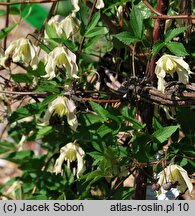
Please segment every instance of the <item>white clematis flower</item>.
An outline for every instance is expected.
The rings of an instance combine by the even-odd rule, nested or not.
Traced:
[[[58,15],[51,17],[47,24],[53,29],[58,37],[61,37],[63,33],[63,32],[60,26],[60,21],[59,23],[60,16]],[[48,36],[46,30],[44,33],[45,36],[43,37],[48,38],[50,37]]]
[[[20,62],[20,61],[28,66],[31,66],[33,70],[37,69],[38,60],[37,51],[38,48],[32,44],[30,40],[25,38],[22,38],[11,42],[7,49],[6,49],[4,57],[0,59],[0,64],[6,68],[9,68],[10,65],[7,65],[9,59],[12,59],[13,62]]]
[[[45,61],[46,62],[45,66],[45,70],[47,74],[43,76],[44,78],[51,79],[57,76],[55,72],[57,67],[60,68],[65,68],[66,70],[66,74],[67,78],[78,78],[77,74],[78,70],[78,67],[76,61],[76,55],[69,50],[68,48],[62,47],[57,47],[47,55]]]
[[[76,113],[76,107],[74,101],[64,96],[60,96],[58,97],[50,103],[43,119],[44,124],[49,124],[49,119],[50,121],[51,116],[56,114],[60,117],[67,116],[67,121],[70,126],[72,130],[76,131],[77,127],[78,127],[78,123]]]
[[[65,34],[67,38],[71,38],[79,31],[80,25],[80,21],[72,14],[68,15],[70,16],[65,17],[65,19],[63,19],[60,23],[60,27]]]
[[[66,144],[65,146],[60,149],[60,155],[56,162],[54,166],[54,172],[57,174],[62,172],[62,165],[64,161],[68,161],[67,162],[68,167],[70,167],[70,163],[77,160],[77,173],[76,171],[77,178],[79,178],[85,170],[84,159],[85,153],[81,147],[76,143],[71,143],[73,142]]]
[[[177,188],[171,188],[173,194],[173,190],[178,197],[179,193],[181,193],[186,192],[184,191],[188,188],[190,194],[192,193],[193,187],[193,186],[186,170],[184,170],[181,166],[177,165],[168,165],[164,170],[159,173],[159,178],[158,183],[161,187],[160,188],[158,192],[157,190],[157,195],[158,199],[165,197],[162,199],[166,199],[167,196],[166,195],[169,191],[163,189],[162,185],[168,182],[172,182],[177,181],[178,183],[179,184],[175,187]]]
[[[193,72],[190,71],[189,65],[184,61],[182,57],[179,57],[171,55],[166,55],[165,53],[156,63],[155,74],[157,75],[158,81],[158,90],[164,93],[166,82],[164,78],[165,78],[166,74],[170,74],[172,77],[174,73],[177,72],[179,81],[183,83],[184,84],[188,84],[189,82],[189,74]]]
[[[54,16],[48,21],[48,25],[53,29],[58,37],[62,37],[69,38],[73,39],[73,37],[79,30],[80,26],[80,22],[76,17],[74,14],[71,14],[69,15],[60,21],[60,16],[58,15]],[[45,32],[45,38],[49,38],[46,31]]]
[[[96,7],[95,5],[96,9],[100,9],[104,7],[104,3],[103,0],[97,0]]]

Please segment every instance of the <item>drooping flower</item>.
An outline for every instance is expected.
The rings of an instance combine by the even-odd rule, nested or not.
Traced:
[[[76,131],[77,127],[78,127],[78,123],[76,113],[76,107],[74,101],[64,96],[59,96],[48,105],[48,110],[47,110],[43,119],[44,124],[48,124],[51,117],[51,116],[56,114],[60,117],[66,116],[67,117],[67,121],[70,126],[72,129],[72,130]]]
[[[56,35],[61,38],[62,37],[74,39],[75,34],[79,31],[80,23],[80,22],[72,12],[71,14],[66,17],[60,21],[60,16],[58,15],[54,16],[48,21],[48,25],[52,28]],[[45,32],[45,38],[49,38],[49,37],[46,31]]]
[[[59,19],[60,19],[59,15],[54,15],[56,16],[51,17],[47,24],[53,29],[58,37],[61,37],[63,33],[62,28],[61,30]],[[44,33],[45,37],[44,35],[45,38],[49,38],[49,37],[46,31]]]
[[[66,77],[69,78],[78,78],[77,74],[78,70],[78,67],[76,61],[76,55],[67,48],[63,47],[57,47],[47,55],[45,59],[45,67],[46,75],[43,76],[44,78],[51,79],[55,77],[56,77],[56,68],[65,68],[66,70]]]
[[[84,159],[85,153],[81,147],[76,143],[71,143],[73,142],[66,144],[65,146],[60,149],[60,155],[56,161],[55,165],[54,166],[54,171],[56,174],[61,173],[62,169],[62,165],[64,161],[68,161],[67,162],[68,167],[70,167],[70,163],[77,160],[77,169],[76,174],[78,179],[79,178],[85,170]]]
[[[164,197],[165,200],[166,198],[166,193],[168,193],[168,191],[163,188],[163,185],[169,183],[177,182],[176,188],[172,188],[177,194],[185,192],[185,191],[188,187],[189,193],[190,194],[191,194],[193,189],[193,186],[188,175],[187,171],[182,168],[181,166],[172,164],[168,166],[162,171],[159,173],[159,178],[158,183],[160,186],[159,192],[158,190],[157,193],[158,198],[160,197]],[[173,191],[172,192],[173,194]]]
[[[94,6],[98,9],[100,9],[104,7],[104,3],[103,0],[97,0],[96,6]]]
[[[12,59],[13,62],[21,62],[26,65],[29,66],[31,66],[33,70],[37,69],[38,60],[37,51],[38,48],[34,45],[33,45],[29,39],[25,38],[22,38],[11,42],[7,49],[6,49],[4,57],[0,59],[0,64],[6,68],[9,68],[8,60],[11,59]]]
[[[72,14],[68,15],[70,16],[65,17],[65,19],[63,19],[60,23],[60,27],[65,34],[67,38],[72,38],[79,30],[80,25],[80,21]]]
[[[190,68],[188,64],[184,61],[182,57],[172,56],[174,55],[170,55],[164,54],[156,63],[155,74],[157,75],[158,81],[158,90],[164,93],[166,83],[165,78],[166,74],[170,74],[172,77],[174,73],[177,72],[178,76],[178,80],[184,84],[188,84],[189,82],[189,74],[191,74]]]

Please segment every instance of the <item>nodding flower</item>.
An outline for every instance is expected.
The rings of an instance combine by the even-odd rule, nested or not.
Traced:
[[[155,73],[158,79],[158,87],[157,85],[158,90],[164,93],[165,89],[166,82],[165,79],[166,74],[170,74],[173,78],[174,73],[176,72],[178,75],[178,81],[183,83],[184,84],[188,84],[189,82],[189,75],[192,73],[188,64],[184,61],[182,57],[172,56],[174,55],[169,55],[165,54],[156,62]]]
[[[12,41],[5,51],[4,56],[0,58],[0,65],[1,65],[5,68],[9,68],[11,62],[8,60],[10,59],[14,62],[20,62],[24,64],[26,66],[31,66],[33,70],[37,69],[38,60],[38,56],[37,54],[38,48],[34,45],[33,45],[29,39],[25,38],[20,38],[22,39],[19,39]]]
[[[188,187],[189,193],[190,194],[191,194],[193,190],[193,186],[186,170],[184,170],[181,166],[173,164],[168,166],[165,169],[158,174],[159,178],[158,183],[160,185],[160,189],[157,192],[157,196],[160,197],[166,197],[166,196],[167,191],[165,186],[163,189],[163,185],[168,183],[172,184],[173,182],[177,182],[177,185],[175,186],[178,192],[181,193],[185,192]]]
[[[59,96],[48,105],[48,109],[47,110],[44,117],[43,118],[43,123],[45,124],[49,124],[49,119],[50,121],[51,116],[56,114],[60,117],[66,116],[67,117],[67,121],[70,126],[72,130],[76,131],[77,127],[78,127],[78,123],[76,113],[76,107],[74,101],[64,96]]]
[[[60,149],[60,155],[56,161],[54,166],[54,170],[53,171],[57,174],[62,172],[62,165],[64,161],[67,161],[67,166],[70,167],[70,163],[77,160],[77,169],[76,174],[77,178],[79,178],[85,170],[84,159],[85,153],[83,149],[76,143],[71,143],[73,142],[66,144],[65,146]]]
[[[78,67],[76,61],[76,55],[69,50],[68,48],[60,46],[61,47],[57,47],[48,54],[46,55],[45,60],[45,67],[46,75],[42,76],[45,78],[49,79],[49,80],[55,77],[56,77],[56,68],[64,68],[66,71],[66,78],[78,78],[77,74],[78,70]]]

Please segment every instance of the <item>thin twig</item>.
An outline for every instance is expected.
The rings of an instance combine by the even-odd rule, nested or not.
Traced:
[[[6,91],[0,90],[0,93],[9,94],[25,95],[48,95],[52,93],[46,92],[25,92],[11,91]]]
[[[152,16],[149,18],[156,19],[167,19],[165,20],[170,19],[189,19],[190,20],[195,19],[195,16],[191,15],[175,15],[171,16],[167,15],[160,15],[158,16]]]
[[[151,16],[152,19],[195,19],[195,16],[191,15],[172,15],[174,16],[165,15],[159,12],[154,8],[153,8],[147,0],[143,0],[143,2],[153,13],[157,15],[158,16]]]
[[[14,5],[23,4],[21,5],[27,4],[31,4],[46,3],[51,3],[60,1],[64,1],[62,0],[35,0],[37,1],[33,0],[35,1],[26,1],[12,2],[0,2],[0,5],[6,6],[9,5]]]

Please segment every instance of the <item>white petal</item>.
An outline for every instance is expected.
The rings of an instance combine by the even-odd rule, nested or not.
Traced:
[[[64,161],[65,155],[65,153],[63,152],[61,153],[60,154],[60,155],[58,159],[57,159],[55,163],[53,172],[57,173],[55,174],[61,173],[62,169],[62,165]]]
[[[72,14],[76,14],[80,9],[79,5],[78,4],[78,0],[71,0],[72,4],[74,9],[72,10]]]
[[[181,167],[177,165],[175,165],[176,167],[180,172],[183,178],[184,179],[187,186],[189,190],[190,195],[191,194],[193,190],[193,186],[189,177],[188,176],[187,171],[185,170]]]
[[[97,0],[96,6],[94,6],[98,9],[100,9],[104,7],[104,3],[103,0]]]

